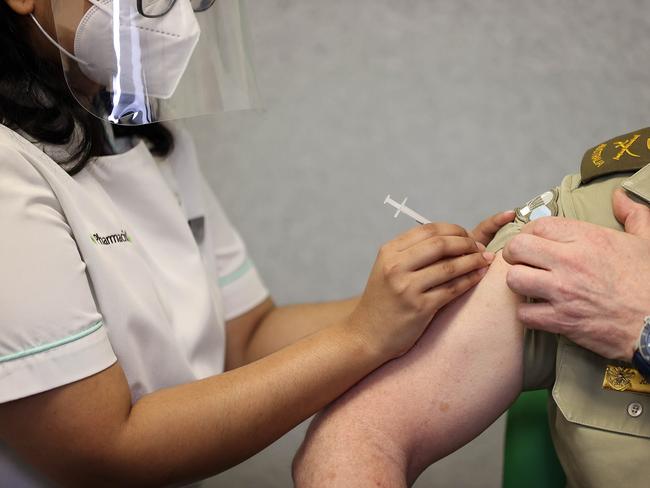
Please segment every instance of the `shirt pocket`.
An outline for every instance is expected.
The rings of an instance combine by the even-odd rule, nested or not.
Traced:
[[[556,379],[552,394],[555,402],[563,415],[570,422],[597,429],[646,438],[650,438],[650,394],[609,390],[602,388],[607,366],[614,361],[603,358],[572,343],[565,338],[561,338],[558,345],[556,369]]]

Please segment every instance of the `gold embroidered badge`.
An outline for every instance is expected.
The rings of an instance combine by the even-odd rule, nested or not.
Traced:
[[[635,134],[631,139],[627,140],[620,141],[614,142],[614,146],[621,149],[613,159],[618,161],[625,153],[633,157],[640,157],[639,155],[631,152],[630,148],[634,143],[640,136],[639,134]]]
[[[602,158],[603,150],[607,147],[607,143],[603,143],[596,147],[593,151],[591,157],[592,162],[596,167],[600,167],[605,164],[605,162]]]
[[[619,136],[603,142],[592,147],[585,152],[581,164],[581,182],[585,184],[597,178],[616,173],[635,172],[650,163],[650,127]]]
[[[646,393],[650,394],[650,385],[636,369],[624,366],[607,365],[602,387],[605,389],[613,390],[622,392],[625,391],[640,393]]]

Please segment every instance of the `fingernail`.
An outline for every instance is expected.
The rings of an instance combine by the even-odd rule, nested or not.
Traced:
[[[491,252],[484,252],[482,254],[484,258],[488,263],[492,263],[493,262],[495,258],[495,254]]]
[[[484,277],[488,270],[488,267],[485,267],[478,270],[477,273],[479,276],[480,277]]]

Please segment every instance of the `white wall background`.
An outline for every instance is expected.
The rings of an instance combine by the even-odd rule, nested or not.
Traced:
[[[394,221],[382,202],[385,195],[407,196],[414,207],[432,219],[450,220],[470,227],[489,213],[516,206],[559,182],[564,173],[577,171],[584,149],[603,140],[648,124],[650,30],[649,1],[568,0],[249,0],[249,8],[259,80],[267,111],[228,113],[192,122],[204,155],[207,175],[245,239],[278,304],[341,298],[361,291],[379,245],[410,225],[408,221]],[[497,424],[471,445],[426,471],[417,487],[500,487],[502,424]],[[289,463],[305,430],[303,425],[251,460],[210,481],[210,487],[290,487]]]

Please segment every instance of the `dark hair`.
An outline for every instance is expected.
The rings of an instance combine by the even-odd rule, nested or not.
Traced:
[[[61,65],[43,58],[30,45],[25,25],[26,18],[14,12],[5,1],[0,0],[0,123],[45,144],[65,146],[68,157],[57,161],[71,174],[77,173],[93,158],[103,154],[107,145],[106,131],[102,122],[83,108],[75,99],[68,88]],[[145,140],[155,155],[166,156],[173,147],[173,135],[163,124],[150,124],[145,126],[113,127],[116,136],[137,136]]]

